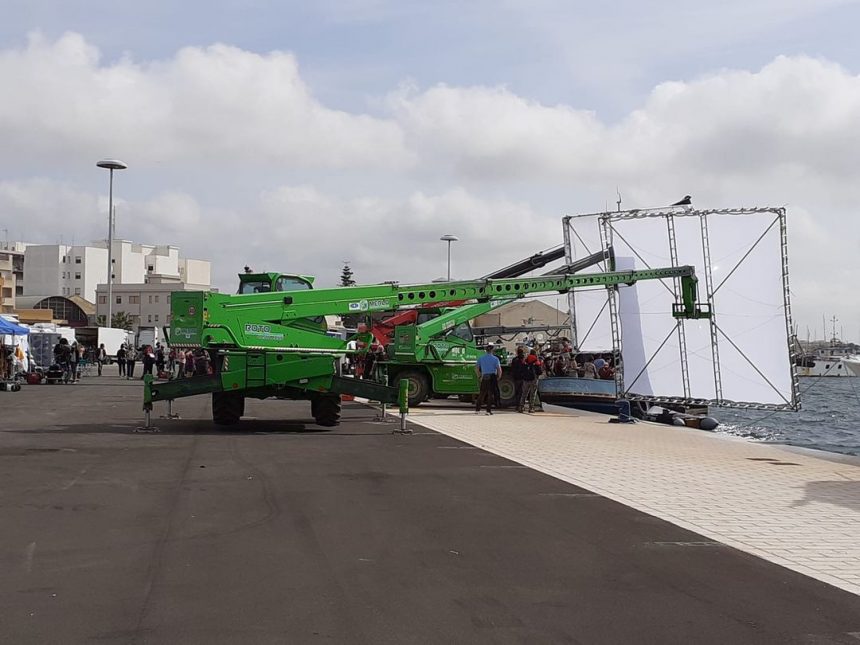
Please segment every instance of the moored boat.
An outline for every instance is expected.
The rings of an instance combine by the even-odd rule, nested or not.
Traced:
[[[844,364],[848,371],[852,373],[855,376],[860,377],[860,355],[842,359],[842,363]]]
[[[539,396],[542,403],[610,415],[617,415],[621,413],[614,380],[602,379],[592,379],[569,376],[555,376],[540,379],[538,383]],[[710,430],[716,427],[717,422],[707,416],[708,410],[705,406],[686,406],[662,403],[656,406],[647,401],[630,401],[630,413],[633,417],[673,425],[682,425]]]

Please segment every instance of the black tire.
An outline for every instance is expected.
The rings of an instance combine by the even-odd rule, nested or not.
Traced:
[[[502,408],[515,406],[519,403],[516,400],[515,394],[516,390],[514,381],[512,377],[509,373],[503,373],[499,380],[500,400]]]
[[[242,393],[229,391],[231,392],[212,392],[212,410],[213,422],[218,425],[232,425],[238,423],[244,412],[245,397]]]
[[[333,427],[339,425],[341,416],[341,400],[339,395],[335,394],[330,394],[317,397],[311,401],[311,406],[312,414],[317,424],[324,427]]]
[[[391,382],[395,387],[398,387],[399,381],[405,379],[409,382],[408,391],[408,403],[409,407],[416,407],[428,399],[430,395],[430,385],[428,377],[424,372],[409,370],[397,374]]]

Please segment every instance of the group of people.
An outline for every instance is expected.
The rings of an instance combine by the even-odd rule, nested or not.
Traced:
[[[561,344],[555,347],[547,347],[542,356],[537,349],[518,345],[515,355],[510,364],[510,372],[515,388],[514,399],[519,413],[532,413],[539,405],[537,386],[539,378],[545,374],[549,376],[569,376],[583,378],[611,380],[615,377],[614,359],[612,354],[575,354],[568,340],[562,340]],[[486,409],[485,414],[491,415],[493,406],[500,407],[501,400],[499,384],[502,374],[502,363],[495,354],[496,349],[492,342],[485,346],[485,354],[479,357],[475,366],[476,373],[480,381],[479,393],[476,402],[476,414],[480,413],[482,406]]]
[[[201,348],[195,351],[172,348],[166,348],[160,343],[156,343],[155,347],[148,345],[137,348],[123,343],[117,352],[116,358],[119,371],[119,376],[128,379],[134,379],[134,372],[137,362],[141,362],[143,370],[141,378],[146,375],[153,375],[154,370],[157,377],[165,379],[190,377],[196,375],[206,375],[212,372],[208,353]]]
[[[510,366],[515,389],[514,396],[517,412],[525,413],[528,406],[528,413],[533,413],[538,404],[537,393],[537,381],[543,373],[543,363],[535,349],[529,349],[519,346]],[[476,401],[476,414],[480,414],[483,405],[486,410],[485,414],[492,415],[493,406],[500,407],[501,395],[499,384],[502,374],[501,362],[495,354],[495,346],[490,343],[485,346],[485,353],[477,359],[475,369],[480,382],[478,397]]]
[[[561,346],[548,353],[545,359],[547,366],[547,373],[556,376],[575,376],[581,378],[585,378],[611,380],[615,377],[614,360],[612,353],[600,354],[574,354],[569,341],[563,340]]]
[[[196,375],[206,375],[211,373],[211,364],[208,353],[202,349],[184,351],[180,349],[166,347],[160,343],[135,347],[131,344],[122,343],[115,356],[120,378],[135,379],[135,369],[138,362],[142,364],[142,377],[148,374],[164,379],[189,377]],[[103,367],[111,361],[103,343],[96,348],[88,348],[75,341],[70,343],[66,338],[61,338],[53,350],[54,363],[63,371],[62,381],[74,383],[80,380],[82,372],[82,366],[89,363],[96,366],[99,377],[103,374]]]
[[[54,364],[58,366],[63,372],[62,383],[74,383],[80,380],[83,368],[88,362],[97,364],[99,376],[102,372],[102,366],[107,359],[103,344],[98,348],[88,348],[74,340],[71,344],[66,338],[60,338],[58,342],[53,349]]]

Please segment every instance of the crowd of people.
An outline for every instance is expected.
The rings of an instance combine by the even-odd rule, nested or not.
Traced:
[[[151,375],[161,379],[183,378],[199,375],[209,375],[212,371],[208,352],[200,348],[194,351],[170,348],[158,342],[154,346],[148,345],[135,346],[124,342],[117,351],[115,359],[120,377],[134,380],[137,363],[141,364],[140,380],[146,375]],[[86,366],[93,365],[100,377],[103,373],[104,367],[111,361],[103,343],[97,347],[87,347],[75,341],[71,342],[62,337],[53,349],[54,363],[62,373],[60,380],[65,383],[74,383],[80,380]]]
[[[544,364],[539,355],[537,349],[519,346],[510,364],[511,376],[514,382],[514,401],[518,413],[525,413],[528,406],[528,413],[533,413],[539,405],[537,389],[537,381],[544,373]],[[495,344],[489,343],[485,346],[485,354],[479,357],[476,363],[475,370],[479,380],[479,392],[476,401],[476,414],[480,413],[481,408],[485,407],[485,414],[492,415],[493,406],[501,407],[501,394],[499,383],[502,376],[502,367],[500,359],[495,355]]]
[[[519,345],[510,363],[510,374],[514,384],[514,400],[518,413],[531,413],[538,409],[540,402],[537,389],[538,381],[542,376],[566,376],[582,378],[611,380],[615,378],[615,361],[612,353],[597,354],[575,353],[569,341],[562,339],[558,342],[541,346]],[[501,397],[499,382],[502,376],[502,362],[496,355],[496,345],[487,342],[484,354],[478,358],[475,368],[479,381],[479,392],[476,402],[476,415],[484,406],[486,415],[491,415],[493,407],[501,407]]]
[[[162,379],[185,378],[193,376],[212,374],[211,362],[207,351],[199,348],[193,351],[166,347],[159,342],[154,346],[148,345],[139,347],[123,344],[117,352],[116,359],[120,376],[129,379],[135,378],[135,370],[137,363],[141,362],[142,370],[141,379],[146,375],[152,375]]]
[[[64,383],[74,383],[79,381],[86,366],[91,362],[96,363],[99,351],[104,349],[103,344],[100,349],[88,348],[82,344],[75,341],[71,343],[65,338],[60,338],[58,343],[54,347],[53,352],[54,364],[61,372],[59,380]],[[101,373],[102,363],[98,367],[100,375]]]
[[[573,376],[581,378],[588,378],[610,380],[615,378],[615,361],[612,353],[597,354],[585,353],[574,353],[570,342],[563,339],[559,345],[548,347],[545,354],[546,370],[548,375],[557,376]]]

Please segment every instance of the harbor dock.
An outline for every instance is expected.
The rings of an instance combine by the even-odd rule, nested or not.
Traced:
[[[343,424],[327,431],[313,424],[307,402],[248,401],[242,421],[230,432],[212,426],[209,397],[182,398],[173,405],[181,419],[154,418],[159,433],[139,433],[141,383],[97,376],[75,385],[29,387],[1,398],[0,473],[1,643],[509,643],[860,643],[860,469],[857,460],[747,442],[669,426],[608,424],[605,417],[564,412],[475,414],[468,406],[421,406],[410,413],[411,435],[391,434],[397,424],[380,420],[377,410],[357,402],[345,403]]]
[[[413,421],[506,458],[736,548],[859,595],[860,588],[860,458],[776,444],[754,442],[731,436],[654,423],[612,424],[605,415],[548,406],[553,412],[527,416],[503,413],[471,417],[446,407],[423,406],[411,412]]]

